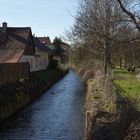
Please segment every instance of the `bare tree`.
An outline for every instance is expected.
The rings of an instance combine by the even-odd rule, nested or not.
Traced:
[[[113,41],[116,37],[118,28],[119,28],[121,13],[122,13],[118,4],[115,0],[109,1],[111,0],[83,0],[80,4],[80,8],[77,15],[76,20],[73,31],[73,34],[80,44],[83,44],[84,47],[86,43],[86,45],[88,50],[90,50],[90,52],[102,60],[104,60],[104,70],[106,74],[108,70],[111,65],[111,49],[113,42]]]
[[[126,9],[121,0],[117,0],[120,6],[124,13],[128,15],[131,19],[135,25],[138,30],[140,31],[140,17],[134,13],[133,13]],[[140,4],[139,2],[138,4]],[[135,5],[137,5],[136,3]]]
[[[83,0],[79,2],[79,9],[75,18],[75,23],[71,31],[72,32],[67,33],[68,37],[72,40],[74,45],[77,49],[75,58],[78,59],[78,54],[79,56],[79,61],[82,57],[82,61],[88,61],[88,59],[98,59],[104,62],[104,71],[107,75],[109,68],[113,65],[111,64],[117,61],[117,66],[120,62],[120,68],[124,62],[126,66],[126,63],[132,61],[132,60],[136,60],[135,57],[136,53],[138,57],[138,47],[136,50],[135,46],[139,46],[137,42],[139,37],[139,35],[137,35],[137,32],[132,24],[132,19],[129,23],[130,19],[122,10],[117,0]]]

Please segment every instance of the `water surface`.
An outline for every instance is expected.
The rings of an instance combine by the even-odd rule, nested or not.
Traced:
[[[74,71],[70,71],[61,81],[56,84],[48,91],[38,99],[24,109],[20,111],[1,125],[0,132],[0,140],[81,140],[83,139],[84,127],[84,117],[83,113],[84,101],[84,96],[82,84],[79,77],[78,77]]]

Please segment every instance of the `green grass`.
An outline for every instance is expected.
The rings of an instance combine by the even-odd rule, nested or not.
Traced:
[[[88,83],[88,88],[90,89],[89,92],[91,92],[91,98],[90,98],[94,105],[95,103],[97,107],[96,106],[96,110],[98,108],[108,112],[112,112],[114,110],[115,106],[115,105],[109,98],[106,93],[105,94],[97,81],[93,79],[89,79],[87,85]]]
[[[137,74],[135,73],[131,73],[124,69],[120,69],[116,68],[115,70],[114,68],[114,80],[113,80],[115,84],[119,87],[121,91],[121,95],[122,97],[131,98],[136,98],[140,97],[140,82],[136,79],[135,75]]]

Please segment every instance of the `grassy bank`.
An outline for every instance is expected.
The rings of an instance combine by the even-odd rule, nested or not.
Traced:
[[[114,69],[114,76],[113,81],[114,85],[118,88],[120,95],[119,93],[120,98],[122,98],[126,99],[130,101],[132,106],[133,107],[137,110],[140,110],[140,101],[139,103],[140,99],[140,81],[136,78],[137,72],[129,72],[125,69],[116,69],[118,68]]]
[[[100,69],[96,69],[92,67],[84,68],[77,69],[77,71],[80,76],[85,84],[86,88],[86,92],[85,111],[85,135],[84,139],[87,140],[95,139],[100,139],[104,137],[109,138],[115,137],[114,131],[115,125],[114,119],[115,114],[114,111],[116,106],[112,100],[110,96],[110,95],[105,92],[104,91],[103,86],[102,86],[100,81],[102,81],[104,80],[104,76],[101,70]]]
[[[108,112],[113,112],[113,111],[115,107],[113,103],[104,92],[102,88],[101,89],[100,85],[96,79],[89,79],[88,81],[88,85],[89,91],[91,95],[91,97],[90,97],[94,105],[95,104],[97,105],[96,108],[92,108],[95,110],[100,110]]]
[[[136,76],[137,72],[135,73],[129,73],[127,70],[123,69],[114,69],[113,81],[109,81],[109,77],[104,76],[102,72],[92,71],[93,75],[89,77],[91,73],[87,73],[91,70],[87,70],[83,72],[82,70],[82,75],[88,75],[87,81],[87,88],[86,109],[86,123],[85,134],[86,140],[97,139],[113,139],[111,140],[128,138],[131,134],[128,132],[137,130],[137,124],[134,126],[133,124],[138,122],[140,105],[139,100],[140,83],[137,79]],[[133,129],[131,129],[131,124],[133,127]]]
[[[90,99],[91,104],[90,104],[92,112],[92,119],[90,128],[92,129],[91,136],[92,137],[88,139],[105,139],[103,138],[110,139],[110,138],[113,140],[115,136],[116,137],[117,133],[116,135],[114,128],[115,129],[116,122],[115,121],[116,118],[115,117],[116,104],[113,101],[108,93],[106,92],[105,91],[100,82],[101,78],[100,81],[96,76],[94,79],[90,79],[88,82],[88,97],[90,94],[90,98],[88,98],[87,105]]]

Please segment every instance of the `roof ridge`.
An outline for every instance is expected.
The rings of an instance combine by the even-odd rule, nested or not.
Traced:
[[[7,27],[7,29],[20,30],[31,30],[31,27]]]

